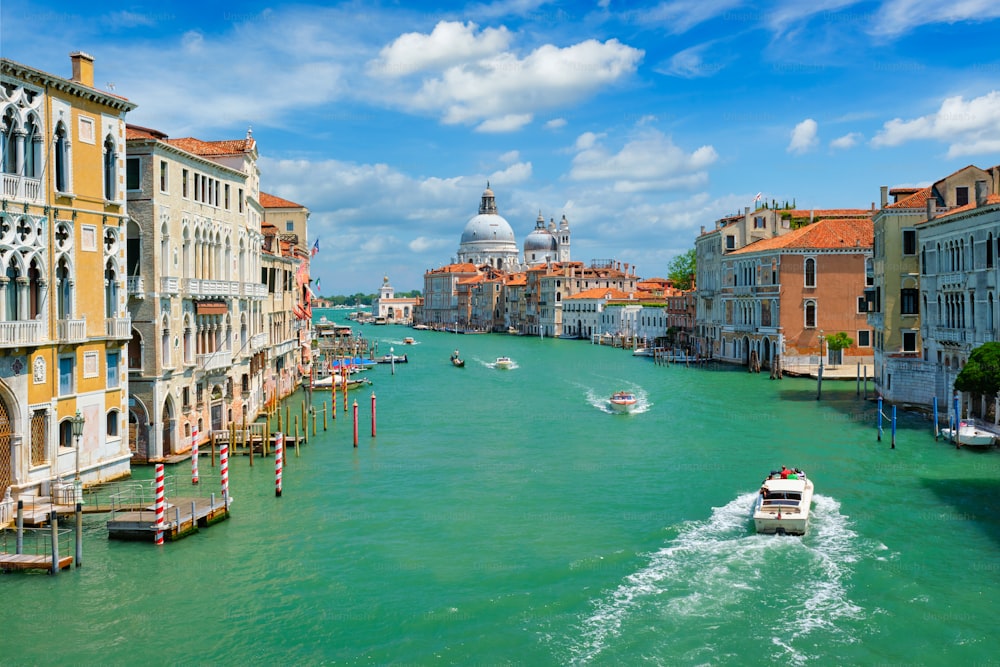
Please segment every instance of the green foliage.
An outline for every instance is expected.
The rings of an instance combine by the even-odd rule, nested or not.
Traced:
[[[842,350],[848,348],[853,345],[854,340],[844,332],[838,332],[827,337],[826,341],[828,349],[836,351]]]
[[[693,247],[687,251],[679,255],[675,256],[668,266],[668,273],[667,277],[673,282],[674,287],[683,290],[691,289],[693,279],[696,269],[696,252]]]
[[[955,388],[960,391],[989,396],[995,396],[1000,390],[1000,342],[988,342],[972,351],[968,361],[955,379]]]

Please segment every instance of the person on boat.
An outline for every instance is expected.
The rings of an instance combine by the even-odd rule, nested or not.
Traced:
[[[766,486],[762,486],[759,492],[762,497],[762,498],[766,500],[768,496],[768,490]]]
[[[781,467],[780,478],[783,479],[788,479],[789,475],[792,472],[783,465]]]

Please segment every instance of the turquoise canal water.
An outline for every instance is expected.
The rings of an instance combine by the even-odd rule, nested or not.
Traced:
[[[0,662],[7,665],[65,664],[626,665],[958,665],[995,664],[997,656],[1000,452],[959,451],[934,439],[927,419],[902,413],[893,450],[888,429],[878,442],[873,404],[857,397],[855,382],[826,382],[819,402],[813,380],[776,380],[731,369],[668,367],[587,342],[486,335],[460,335],[367,325],[360,330],[379,343],[379,354],[405,352],[410,362],[371,370],[372,387],[350,395],[360,403],[360,444],[353,448],[351,421],[345,412],[288,460],[281,499],[274,495],[273,460],[231,459],[232,519],[165,547],[108,540],[103,517],[86,517],[83,567],[55,575],[25,574],[0,577],[5,613]],[[748,514],[764,474],[783,463],[809,472],[817,488],[811,531],[802,539],[755,536]],[[601,401],[619,387],[638,392],[641,410],[631,415],[608,414]],[[377,438],[370,436],[370,391],[377,393]],[[512,357],[517,367],[500,372],[489,365],[500,354]],[[219,472],[202,459],[202,485],[214,484]],[[452,368],[448,356],[458,347],[466,368]],[[167,470],[182,479],[190,473],[185,463]]]

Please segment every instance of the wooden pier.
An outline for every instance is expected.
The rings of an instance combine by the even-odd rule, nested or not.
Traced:
[[[0,553],[0,571],[9,572],[7,571],[40,570],[51,571],[53,568],[53,559],[51,555],[14,554],[6,553]],[[59,558],[58,567],[59,570],[69,568],[73,561],[73,556],[63,556]]]
[[[229,518],[229,511],[223,502],[207,498],[170,498],[165,508],[163,528],[164,538],[173,541],[180,539],[196,532],[202,527],[206,527]],[[157,530],[155,508],[148,507],[141,510],[117,512],[107,523],[109,538],[140,541],[154,541]]]

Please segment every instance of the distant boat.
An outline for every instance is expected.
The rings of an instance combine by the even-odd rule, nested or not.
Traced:
[[[426,325],[422,324],[417,324],[412,327],[413,329],[418,330],[427,330],[430,328]]]
[[[450,360],[454,366],[459,367],[464,367],[465,363],[459,356],[458,350],[454,350],[456,351],[451,355]]]
[[[337,389],[342,389],[345,383],[342,376],[334,374],[319,378],[312,382],[313,389],[323,389],[332,390],[335,381]],[[349,376],[346,382],[347,389],[349,390],[372,384],[371,380],[363,377],[353,378]]]
[[[507,370],[511,368],[513,364],[513,362],[510,358],[505,356],[502,356],[497,358],[494,364],[495,368],[503,370]]]
[[[997,436],[993,433],[983,430],[968,422],[962,421],[960,424],[956,439],[953,428],[944,428],[940,430],[940,433],[949,440],[956,443],[956,447],[991,447],[996,444]]]
[[[634,393],[626,391],[618,391],[613,394],[609,400],[609,405],[612,411],[626,413],[632,411],[636,405],[637,399]]]
[[[405,337],[403,340],[403,344],[410,345],[414,344],[415,342],[414,338],[410,337]]]
[[[408,363],[407,355],[396,355],[390,353],[378,358],[376,361],[381,364],[392,363]]]

